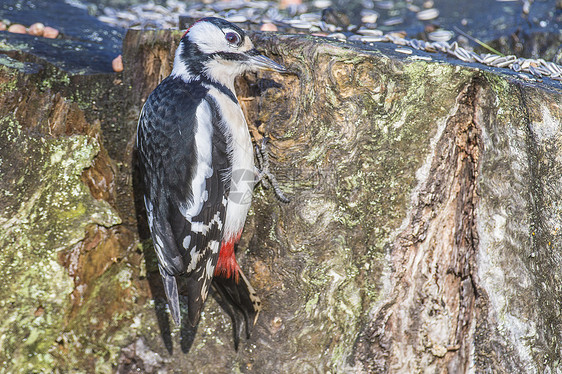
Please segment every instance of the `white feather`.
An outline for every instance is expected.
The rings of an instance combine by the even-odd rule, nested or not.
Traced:
[[[197,216],[200,213],[204,203],[207,199],[208,193],[206,190],[206,179],[212,176],[213,172],[212,165],[212,129],[211,114],[209,105],[204,99],[201,104],[197,107],[196,114],[196,118],[195,143],[197,160],[196,161],[197,167],[192,182],[192,189],[193,203],[180,206],[180,211],[183,216],[191,222],[193,217]]]
[[[191,240],[191,236],[187,235],[186,237],[185,235],[183,242],[182,242],[184,249],[188,250],[189,248],[189,247]]]
[[[218,253],[219,251],[220,246],[220,242],[218,241],[212,241],[209,245],[209,247],[214,254]]]
[[[200,257],[204,254],[204,251],[202,251],[195,247],[193,247],[190,252],[190,256],[191,260],[186,269],[186,271],[188,274],[194,270],[196,270],[195,269],[199,262]]]
[[[144,195],[144,200],[147,214],[148,222],[149,227],[152,233],[153,227],[153,220],[154,216],[153,211],[153,205]]]
[[[228,241],[236,237],[243,228],[248,211],[250,207],[252,194],[254,186],[254,158],[251,140],[249,132],[244,115],[239,105],[231,100],[226,94],[211,86],[208,93],[216,100],[223,119],[223,125],[229,134],[228,138],[229,148],[232,165],[232,173],[229,177],[237,177],[231,183],[224,227],[223,241]],[[239,176],[243,176],[241,180],[237,180]],[[224,121],[227,117],[229,121]]]
[[[225,86],[233,92],[234,92],[234,81],[236,77],[242,74],[247,70],[247,66],[241,64],[235,61],[230,61],[219,59],[215,59],[217,60],[212,60],[207,63],[204,70],[206,75],[213,80]]]
[[[238,50],[237,46],[231,44],[226,40],[225,35],[230,32],[234,32],[240,37],[241,37],[236,31],[228,28],[222,29],[210,22],[196,22],[190,29],[187,35],[189,40],[198,46],[198,47],[203,53],[208,54],[219,52],[233,52]],[[245,42],[239,50],[250,50],[254,45],[247,45],[245,38]]]
[[[207,233],[214,224],[217,224],[219,230],[222,229],[222,222],[220,218],[220,212],[217,211],[214,216],[208,224],[202,223],[204,222],[191,222],[191,230],[194,232],[198,232],[203,234],[204,235],[208,234]]]
[[[186,82],[192,81],[193,77],[188,71],[187,66],[180,56],[183,48],[183,43],[180,43],[179,47],[176,50],[175,54],[173,67],[172,71],[170,75],[172,77],[177,77],[181,79]]]

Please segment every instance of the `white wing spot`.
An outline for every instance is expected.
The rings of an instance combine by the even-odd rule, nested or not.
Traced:
[[[203,271],[202,271],[200,276],[197,281],[200,282],[204,279],[205,279],[205,284],[206,282],[206,278],[205,274],[206,276],[205,272],[206,270],[204,267]]]
[[[215,223],[216,223],[220,231],[221,228],[222,230],[222,223],[220,217],[220,212],[216,212],[214,216],[208,224],[204,224],[203,222],[191,222],[191,230],[194,232],[203,233],[201,234],[206,235],[207,233]]]
[[[191,240],[191,236],[187,235],[189,236],[187,236],[183,239],[183,243],[182,243],[184,248],[187,250],[188,250]]]
[[[220,242],[218,241],[211,241],[209,245],[210,248],[213,254],[214,254],[218,253],[219,249]]]
[[[207,101],[203,101],[197,108],[196,113],[196,119],[197,125],[195,133],[195,145],[197,152],[197,167],[191,184],[194,200],[192,204],[180,204],[180,213],[189,221],[200,213],[204,203],[208,197],[208,193],[206,190],[206,179],[213,175],[212,162],[212,117],[209,105]]]
[[[205,280],[204,278],[203,284],[201,290],[201,297],[203,301],[205,301],[208,294],[208,285],[207,287],[208,278],[206,278]]]
[[[214,269],[213,262],[211,258],[208,258],[207,261],[205,270],[206,278],[210,279],[213,275],[214,273]]]
[[[190,253],[191,260],[186,270],[187,274],[195,270],[196,266],[197,266],[201,256],[203,255],[203,251],[198,251],[196,247],[193,247]]]
[[[158,247],[163,248],[164,246],[164,244],[160,236],[156,235],[156,243]]]

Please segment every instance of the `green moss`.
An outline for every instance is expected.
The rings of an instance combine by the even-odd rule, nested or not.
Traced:
[[[70,85],[70,78],[67,73],[61,70],[48,66],[48,71],[43,75],[43,79],[40,80],[38,85],[41,91],[49,90],[54,89],[60,90],[66,88]]]
[[[11,43],[7,41],[9,40],[4,39],[0,41],[0,51],[16,51],[29,50],[30,47],[29,44],[22,42],[13,42]]]
[[[98,98],[103,97],[107,89],[107,85],[105,82],[95,81],[91,81],[84,87],[74,87],[74,90],[70,93],[70,97],[73,102],[77,103],[80,109],[87,111],[92,109],[92,102]]]
[[[105,202],[94,199],[80,178],[83,169],[90,165],[99,148],[95,140],[85,136],[74,136],[55,139],[36,138],[24,133],[15,118],[7,117],[0,120],[0,150],[4,173],[0,186],[3,195],[9,196],[0,207],[0,265],[3,270],[3,281],[0,286],[0,335],[3,339],[0,354],[0,362],[11,362],[8,366],[12,372],[42,371],[49,372],[53,370],[55,363],[50,353],[64,323],[74,285],[66,270],[58,261],[58,252],[83,239],[85,226],[93,222],[108,226],[120,223],[119,218]]]
[[[306,303],[304,308],[306,312],[310,317],[315,309],[316,310],[319,299],[319,294],[317,293],[313,295],[312,296]]]
[[[16,90],[17,88],[17,81],[16,74],[13,69],[5,68],[3,65],[2,58],[0,54],[0,71],[2,71],[2,75],[3,75],[9,79],[6,82],[0,83],[0,94],[2,94],[12,92]]]

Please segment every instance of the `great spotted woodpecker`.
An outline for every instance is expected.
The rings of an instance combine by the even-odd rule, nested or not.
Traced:
[[[173,70],[149,96],[141,111],[137,133],[137,144],[140,171],[145,187],[144,198],[148,221],[171,314],[176,324],[180,324],[180,308],[177,283],[184,283],[188,301],[188,319],[193,326],[197,324],[203,304],[207,297],[213,279],[218,292],[243,313],[248,327],[248,321],[256,318],[261,307],[259,298],[237,264],[233,248],[240,238],[251,201],[255,172],[253,147],[245,119],[235,93],[234,78],[245,72],[262,69],[286,72],[285,68],[258,53],[249,37],[238,27],[222,19],[210,17],[197,21],[184,34],[175,55]]]

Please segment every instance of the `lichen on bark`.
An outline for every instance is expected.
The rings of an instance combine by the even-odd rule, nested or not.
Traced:
[[[85,226],[92,223],[108,226],[120,223],[120,219],[106,202],[93,199],[89,191],[80,178],[83,169],[90,165],[99,148],[95,139],[76,135],[62,138],[52,139],[31,136],[13,117],[4,117],[0,122],[0,161],[2,168],[0,187],[1,200],[0,209],[0,248],[0,265],[3,270],[3,281],[0,290],[0,312],[2,344],[1,362],[9,362],[12,371],[51,371],[56,365],[49,351],[56,348],[55,342],[70,302],[69,296],[73,289],[73,281],[57,259],[60,251],[83,239]]]

